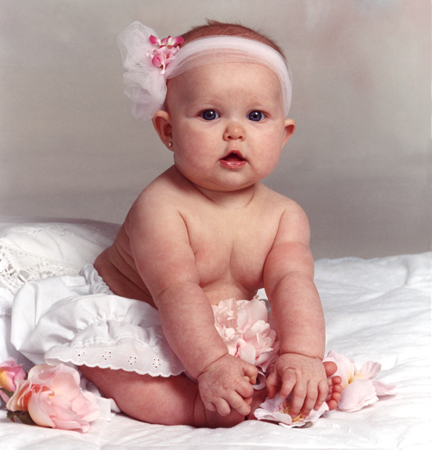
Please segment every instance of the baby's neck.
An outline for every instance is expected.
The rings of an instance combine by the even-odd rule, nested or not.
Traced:
[[[232,191],[218,191],[208,190],[199,186],[194,185],[201,193],[213,203],[218,205],[224,207],[235,209],[240,209],[246,207],[251,203],[254,198],[258,188],[259,182],[246,188],[238,190]]]

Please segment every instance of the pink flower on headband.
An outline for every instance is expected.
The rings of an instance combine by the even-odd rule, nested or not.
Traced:
[[[170,49],[177,46],[181,45],[184,41],[185,40],[181,37],[174,37],[168,36],[168,37],[161,40],[156,37],[152,35],[151,35],[149,39],[150,43],[154,45],[158,45],[159,47],[164,46]]]
[[[169,36],[160,40],[156,36],[152,35],[148,38],[151,44],[158,47],[149,55],[151,57],[153,65],[161,69],[162,73],[164,73],[167,66],[174,56],[179,50],[179,45],[183,43],[184,39],[181,37],[174,37]]]

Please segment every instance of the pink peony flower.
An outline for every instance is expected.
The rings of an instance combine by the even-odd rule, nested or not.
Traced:
[[[25,373],[21,365],[17,365],[17,364],[13,357],[8,359],[8,360],[0,364],[0,387],[11,393],[15,392],[16,388],[16,383],[20,380],[24,380],[25,376]],[[7,404],[9,397],[4,391],[0,390],[0,396]]]
[[[257,420],[264,420],[277,422],[283,426],[290,428],[293,427],[306,427],[317,421],[325,412],[329,410],[327,403],[323,403],[319,410],[312,410],[310,414],[306,417],[302,417],[301,414],[294,418],[289,415],[290,408],[289,399],[281,399],[278,393],[273,399],[267,398],[254,413]]]
[[[333,375],[342,377],[342,392],[341,397],[338,403],[338,409],[343,411],[352,412],[359,410],[378,401],[380,396],[389,395],[394,395],[397,391],[396,387],[374,380],[374,379],[381,369],[380,363],[370,361],[365,363],[358,372],[356,368],[354,361],[347,357],[339,354],[331,350],[323,361],[333,361],[338,367],[337,372]]]
[[[272,363],[276,360],[279,348],[276,331],[270,326],[268,313],[265,301],[259,300],[256,295],[251,301],[230,299],[221,301],[217,306],[213,305],[213,310],[215,318],[215,326],[220,335],[227,346],[229,353],[259,367],[265,372]]]
[[[61,364],[57,366],[39,365],[32,368],[29,372],[27,380],[17,380],[17,389],[6,405],[9,411],[28,411],[32,420],[38,425],[62,429],[88,431],[90,427],[90,422],[94,421],[102,414],[94,395],[89,392],[83,392],[79,386],[80,378],[77,370]]]

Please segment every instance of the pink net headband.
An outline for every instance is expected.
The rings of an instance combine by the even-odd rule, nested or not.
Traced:
[[[128,71],[123,76],[126,87],[125,93],[133,101],[132,110],[134,117],[149,120],[158,110],[163,109],[166,95],[166,80],[175,77],[188,70],[202,65],[226,62],[256,63],[264,65],[273,71],[278,78],[281,86],[285,113],[288,117],[292,94],[292,83],[289,69],[283,57],[275,50],[266,44],[250,39],[234,36],[212,36],[200,38],[189,43],[179,49],[178,45],[184,42],[182,38],[167,38],[159,40],[154,31],[138,22],[134,22],[119,35],[118,41],[122,56],[124,68]]]

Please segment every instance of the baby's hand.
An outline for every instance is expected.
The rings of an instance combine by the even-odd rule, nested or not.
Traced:
[[[252,384],[255,384],[258,372],[255,366],[247,363],[239,358],[227,354],[210,365],[198,376],[198,384],[201,397],[205,407],[211,411],[217,411],[222,417],[230,414],[232,408],[243,415],[249,414],[251,409],[249,404],[254,391]]]
[[[313,408],[318,409],[326,399],[328,391],[328,383],[326,374],[323,363],[320,359],[292,353],[289,353],[280,355],[271,374],[267,377],[266,386],[270,398],[274,397],[280,388],[279,394],[281,398],[287,398],[292,392],[290,415],[295,418],[301,411],[302,416],[306,417]]]

